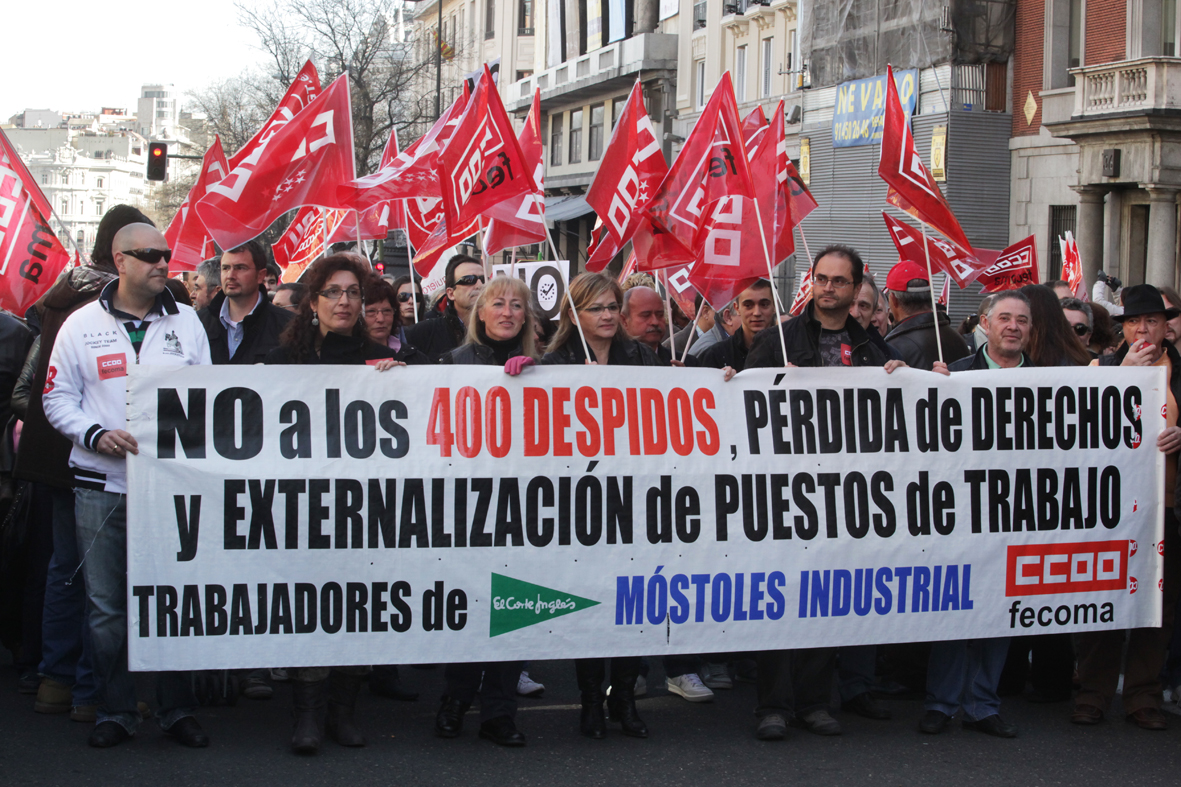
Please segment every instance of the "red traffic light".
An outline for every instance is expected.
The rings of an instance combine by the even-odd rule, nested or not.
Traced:
[[[162,181],[166,180],[167,174],[167,143],[159,142],[150,142],[149,149],[146,178],[149,181]]]
[[[375,271],[379,274],[384,273],[385,266],[383,262],[376,262],[374,265]]]
[[[164,155],[165,151],[163,145],[158,147],[153,147],[151,150],[151,156],[158,157]]]

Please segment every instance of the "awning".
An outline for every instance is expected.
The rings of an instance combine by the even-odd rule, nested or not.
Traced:
[[[584,195],[562,195],[560,196],[546,197],[545,209],[547,222],[553,222],[566,221],[593,212],[586,200]]]

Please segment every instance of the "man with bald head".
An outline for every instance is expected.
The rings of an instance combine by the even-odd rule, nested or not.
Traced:
[[[89,744],[100,749],[117,745],[134,735],[141,719],[137,708],[135,682],[128,670],[126,595],[126,456],[139,450],[135,439],[126,429],[126,375],[133,364],[176,366],[211,363],[207,336],[193,308],[178,303],[168,288],[168,266],[172,254],[162,233],[149,224],[129,224],[115,234],[111,249],[118,276],[103,288],[98,299],[75,311],[61,326],[50,359],[42,403],[49,423],[72,443],[69,464],[73,477],[77,537],[89,609],[93,668],[98,684],[100,703]],[[209,740],[192,714],[196,704],[188,673],[158,674],[159,724],[166,733],[188,747],[207,747]]]
[[[672,358],[670,350],[662,346],[662,342],[669,336],[667,316],[664,309],[664,302],[656,291],[644,285],[639,285],[627,289],[624,293],[621,315],[624,327],[630,337],[648,346],[659,357],[663,365],[668,365]]]

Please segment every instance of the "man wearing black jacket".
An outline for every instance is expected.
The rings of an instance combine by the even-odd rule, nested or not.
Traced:
[[[199,316],[208,336],[212,361],[215,365],[228,364],[240,365],[262,363],[268,352],[278,346],[280,334],[294,316],[292,312],[271,304],[266,294],[267,259],[260,241],[252,240],[243,245],[222,254],[221,261],[221,290]]]
[[[963,339],[951,325],[948,316],[932,312],[931,284],[925,268],[913,262],[900,260],[891,270],[887,278],[888,303],[895,322],[885,341],[912,367],[930,371],[937,360],[950,364],[971,354]],[[942,344],[942,360],[939,351],[940,340]]]
[[[698,357],[701,367],[722,369],[728,367],[740,372],[748,366],[747,354],[756,336],[774,321],[775,311],[770,281],[760,278],[740,293],[735,302],[742,326],[726,340],[720,341],[703,350]]]
[[[485,283],[484,268],[478,259],[467,255],[455,255],[446,263],[445,278],[447,304],[441,316],[433,319],[426,319],[406,328],[406,339],[414,347],[426,355],[432,363],[438,363],[443,355],[463,344],[466,334],[466,325],[471,311]]]

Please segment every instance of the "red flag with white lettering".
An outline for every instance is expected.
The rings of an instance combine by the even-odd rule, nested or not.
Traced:
[[[950,287],[951,279],[950,275],[945,274],[943,283],[941,288],[941,292],[938,298],[938,303],[946,307],[949,303],[950,293]]]
[[[931,272],[943,271],[949,274],[962,290],[981,272],[981,261],[977,255],[969,256],[961,249],[938,236],[926,236],[926,250],[924,246],[924,236],[921,231],[883,212],[882,214],[901,259],[910,261],[925,267],[929,250]]]
[[[392,229],[405,229],[406,225],[404,200],[386,200],[359,211],[360,227],[359,232],[361,239],[385,239]],[[384,149],[379,169],[392,163],[399,156],[399,146],[396,129],[393,129]],[[350,240],[356,240],[356,232]]]
[[[194,209],[195,204],[205,195],[209,186],[222,180],[229,171],[229,166],[222,147],[220,137],[216,137],[214,142],[204,155],[200,172],[196,181],[164,233],[172,253],[169,272],[191,271],[214,254],[213,239]]]
[[[757,137],[762,135],[768,128],[768,122],[761,105],[757,105],[742,121],[743,142],[748,152],[752,154],[756,150],[758,143]]]
[[[972,247],[942,193],[928,171],[916,149],[912,133],[900,101],[893,75],[892,67],[888,66],[885,117],[878,170],[879,176],[889,185],[887,201],[935,229],[961,248],[964,258],[968,260],[972,258]]]
[[[805,271],[798,289],[788,310],[790,315],[797,316],[802,313],[807,304],[811,300],[812,294],[811,267],[805,268]]]
[[[647,223],[643,210],[668,171],[659,140],[644,105],[642,88],[638,80],[633,87],[623,111],[617,121],[599,167],[586,193],[586,201],[596,213],[600,224],[594,229],[586,269],[593,272],[601,271],[620,250]]]
[[[302,207],[287,230],[273,246],[275,261],[283,270],[282,282],[296,282],[312,262],[326,252],[327,247],[334,243],[355,239],[355,223],[352,211],[324,209],[312,206]]]
[[[1059,237],[1062,259],[1062,277],[1070,286],[1075,297],[1085,301],[1089,300],[1084,279],[1077,243],[1071,231],[1067,230],[1064,236]]]
[[[518,139],[527,166],[532,167],[535,190],[494,205],[482,214],[487,219],[485,237],[485,253],[492,255],[507,248],[545,242],[547,238],[544,210],[544,162],[542,138],[540,126],[540,89],[535,91],[531,108]]]
[[[60,273],[68,267],[71,257],[47,223],[52,212],[48,201],[4,133],[0,129],[0,307],[22,316],[55,281]]]
[[[644,105],[642,88],[638,80],[633,87],[623,111],[617,121],[599,167],[587,192],[586,200],[598,216],[598,225],[592,233],[592,241],[586,266],[588,271],[601,271],[642,226],[649,232],[643,210],[668,171],[659,140]]]
[[[462,226],[486,212],[496,204],[525,193],[537,191],[532,168],[526,161],[490,72],[486,67],[450,139],[439,153],[437,167],[446,220],[450,226]]]
[[[694,127],[679,155],[645,210],[655,228],[664,230],[692,256],[696,251],[695,245],[708,218],[711,205],[726,196],[753,197],[754,191],[748,161],[742,142],[743,137],[730,75],[726,71]],[[639,266],[643,271],[663,266],[639,253]]]
[[[354,167],[348,75],[343,75],[301,112],[271,135],[220,182],[209,185],[206,195],[197,203],[196,211],[222,249],[236,247],[264,232],[278,217],[290,210],[307,205],[329,208],[345,208],[337,198],[338,188],[354,179]]]
[[[1039,274],[1036,241],[1036,235],[1031,235],[1001,251],[996,260],[979,274],[976,281],[983,285],[984,293],[990,293],[1019,288],[1026,285],[1039,283]]]
[[[388,161],[384,157],[378,170],[342,186],[337,193],[341,203],[362,210],[390,200],[408,200],[414,198],[439,198],[441,194],[436,167],[439,153],[454,132],[469,98],[466,89],[436,122],[427,133]]]
[[[322,90],[318,72],[309,59],[301,69],[272,114],[257,133],[239,150],[229,157],[227,172],[236,167],[274,133],[310,104]]]
[[[478,219],[462,226],[458,232],[449,231],[449,226],[445,218],[439,218],[433,230],[420,247],[416,247],[413,263],[417,272],[424,278],[429,276],[443,253],[476,234],[479,230],[479,223]]]

